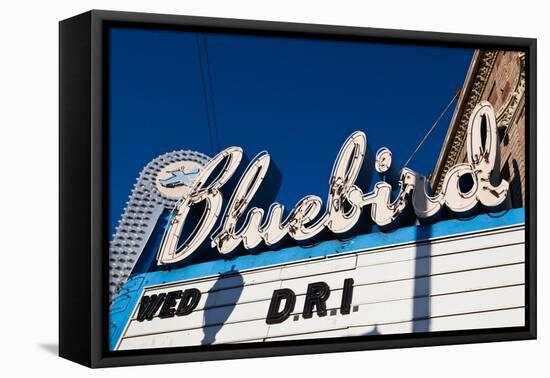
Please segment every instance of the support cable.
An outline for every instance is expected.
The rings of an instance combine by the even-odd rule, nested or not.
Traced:
[[[435,128],[439,122],[446,113],[452,104],[458,97],[461,91],[461,88],[458,88],[455,94],[439,116],[438,116],[436,120],[415,149],[407,160],[405,164],[404,163],[404,167],[407,167],[410,162],[416,154],[423,144],[428,138],[431,133]]]

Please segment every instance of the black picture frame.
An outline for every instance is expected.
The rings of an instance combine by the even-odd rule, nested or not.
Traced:
[[[59,243],[59,356],[90,367],[100,367],[256,357],[334,352],[532,339],[536,338],[536,119],[536,39],[396,30],[183,16],[93,10],[60,22],[59,79],[60,206]],[[261,34],[299,36],[303,38],[324,38],[442,46],[509,49],[524,51],[526,55],[526,178],[526,253],[526,323],[524,327],[375,336],[296,341],[279,341],[266,344],[240,344],[109,352],[107,346],[108,324],[107,266],[108,256],[107,199],[108,125],[106,29],[113,25],[124,25],[159,29],[216,31]]]

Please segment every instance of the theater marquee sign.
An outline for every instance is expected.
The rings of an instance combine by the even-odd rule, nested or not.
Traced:
[[[185,157],[166,162],[150,185],[159,195],[176,201],[167,219],[165,229],[149,271],[135,274],[122,283],[111,282],[113,287],[120,287],[111,306],[110,349],[117,350],[369,335],[520,326],[524,324],[525,245],[523,209],[507,210],[509,184],[499,176],[499,138],[494,109],[488,101],[481,101],[473,110],[467,130],[467,161],[456,165],[447,172],[440,193],[432,194],[426,177],[405,167],[398,171],[392,165],[392,154],[386,147],[378,151],[373,162],[367,160],[367,136],[361,131],[353,132],[341,147],[330,176],[326,202],[314,195],[305,196],[287,214],[282,203],[267,204],[264,208],[250,206],[263,190],[262,183],[269,172],[270,154],[264,151],[252,160],[232,188],[227,188],[242,161],[243,150],[231,146],[205,162],[192,161]],[[370,188],[361,180],[374,173],[381,179]],[[214,249],[218,259],[201,261],[201,252]],[[111,249],[116,251],[116,234]]]
[[[93,10],[60,22],[59,355],[90,367],[98,367],[513,340],[536,339],[536,222],[535,173],[536,40],[532,39],[277,23]]]

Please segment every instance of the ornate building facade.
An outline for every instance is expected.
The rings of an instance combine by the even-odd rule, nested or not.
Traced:
[[[437,194],[440,190],[447,171],[455,165],[466,161],[466,135],[469,119],[473,109],[481,100],[489,101],[495,109],[500,141],[500,171],[501,177],[510,183],[510,198],[512,207],[525,207],[525,155],[525,53],[510,51],[476,50],[474,54],[454,113],[440,154],[431,178],[432,188]]]

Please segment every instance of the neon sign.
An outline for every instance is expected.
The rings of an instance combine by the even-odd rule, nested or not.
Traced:
[[[234,175],[243,157],[243,150],[238,147],[226,148],[209,161],[189,186],[187,193],[177,204],[170,225],[163,238],[157,257],[158,264],[163,265],[186,261],[192,257],[209,236],[211,245],[222,255],[229,255],[241,248],[249,250],[264,244],[268,247],[275,246],[286,238],[299,242],[310,241],[326,232],[339,236],[347,236],[355,232],[366,209],[370,205],[370,221],[382,229],[395,228],[410,209],[420,222],[434,222],[446,212],[456,216],[467,216],[480,205],[490,212],[504,205],[508,192],[508,183],[498,176],[498,135],[494,109],[489,102],[484,101],[478,104],[470,117],[467,136],[467,162],[456,165],[447,172],[441,191],[435,195],[430,194],[428,179],[406,167],[401,170],[397,185],[398,193],[393,195],[394,187],[386,181],[378,181],[370,191],[365,192],[361,189],[359,179],[367,151],[367,139],[365,133],[358,131],[351,134],[344,143],[335,161],[329,183],[329,189],[326,202],[314,195],[308,195],[301,199],[285,218],[283,204],[271,203],[267,212],[257,207],[248,208],[267,174],[270,163],[270,155],[264,151],[257,155],[248,166],[235,188],[222,215],[224,199],[220,190]],[[384,147],[375,155],[374,170],[380,174],[386,173],[392,166],[391,152]],[[185,224],[189,222],[191,209],[199,204],[203,207],[202,214],[185,240],[180,242]],[[470,184],[465,186],[462,181],[466,181]]]

